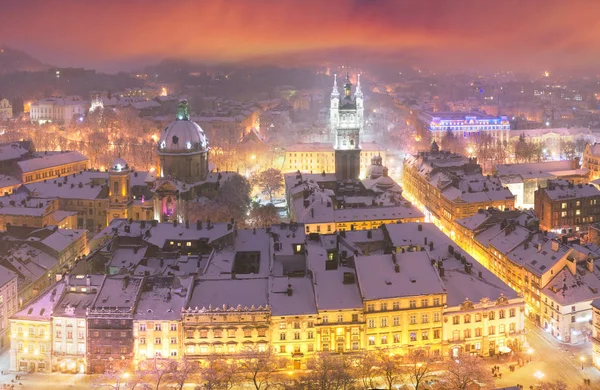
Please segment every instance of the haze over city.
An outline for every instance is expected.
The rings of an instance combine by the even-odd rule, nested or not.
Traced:
[[[35,0],[31,1],[8,1],[3,6],[3,22],[0,28],[0,43],[26,51],[46,63],[62,66],[79,66],[112,72],[123,70],[128,71],[168,58],[214,63],[224,62],[287,65],[317,65],[332,59],[332,55],[349,62],[393,65],[397,61],[443,70],[476,69],[529,71],[542,69],[591,70],[600,64],[596,38],[600,31],[595,15],[600,11],[600,4],[593,2],[544,1],[543,5],[536,2],[509,1],[430,1],[408,2],[385,0],[278,1],[274,0],[246,1],[179,1],[175,3],[154,0],[108,1]]]
[[[555,1],[248,0],[8,1],[0,5],[0,389],[227,390],[585,390],[600,389],[600,58],[598,47],[600,3]]]

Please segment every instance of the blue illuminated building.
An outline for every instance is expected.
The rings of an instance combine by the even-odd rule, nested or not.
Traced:
[[[422,112],[419,117],[420,124],[423,129],[430,132],[433,140],[440,141],[445,133],[449,130],[456,136],[471,139],[475,142],[478,137],[484,133],[490,134],[495,140],[502,141],[508,141],[509,137],[510,124],[507,116],[493,116],[477,112],[466,113],[462,112]]]

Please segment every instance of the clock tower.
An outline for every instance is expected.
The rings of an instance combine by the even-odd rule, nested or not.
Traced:
[[[337,90],[337,78],[334,79],[334,86],[331,98],[330,117],[330,124],[331,130],[334,136],[335,162],[335,171],[337,180],[358,180],[360,172],[360,138],[362,130],[363,112],[363,99],[359,80],[354,97],[352,94],[352,84],[348,75],[346,75],[346,81],[344,87],[344,93],[341,99]]]

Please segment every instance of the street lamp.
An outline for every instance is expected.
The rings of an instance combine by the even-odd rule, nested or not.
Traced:
[[[531,348],[530,347],[527,351],[527,352],[529,356],[529,362],[533,361],[532,360],[532,356],[534,352],[535,351]]]
[[[534,373],[534,377],[536,377],[541,383],[542,378],[546,375],[540,371],[538,371]]]
[[[580,357],[581,365],[581,369],[584,370],[584,365],[585,357],[583,356]]]

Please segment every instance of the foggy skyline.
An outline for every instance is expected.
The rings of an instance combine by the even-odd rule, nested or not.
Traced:
[[[150,0],[114,1],[96,1],[50,0],[10,1],[2,9],[3,21],[0,25],[0,44],[23,50],[47,64],[93,68],[110,72],[138,68],[169,58],[208,63],[235,62],[282,65],[311,65],[331,61],[360,65],[399,62],[446,70],[475,69],[533,70],[550,69],[592,69],[600,64],[600,54],[595,46],[600,27],[596,16],[600,9],[600,3],[552,1],[539,2],[505,1],[424,1],[414,2],[379,0],[278,1],[274,0],[240,1],[189,1],[167,2]]]

